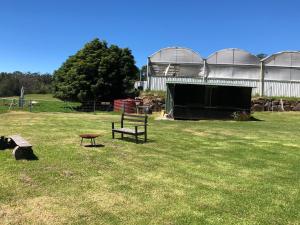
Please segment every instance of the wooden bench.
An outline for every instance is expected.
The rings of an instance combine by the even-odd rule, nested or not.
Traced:
[[[12,146],[14,147],[13,152],[12,152],[16,159],[27,158],[27,157],[29,154],[33,154],[32,149],[32,145],[27,141],[25,139],[18,135],[11,135],[13,136],[9,136],[10,141],[9,141]]]
[[[112,136],[113,140],[115,137],[115,133],[121,133],[121,137],[123,140],[124,134],[131,135],[135,136],[136,143],[138,143],[138,136],[143,135],[144,137],[144,142],[147,142],[147,119],[148,119],[147,115],[138,115],[122,113],[121,118],[120,125],[121,123],[120,128],[116,128],[115,125],[116,122],[112,122]],[[126,128],[125,125],[125,121],[129,121],[127,122],[129,123],[126,122]],[[138,128],[142,126],[142,130]],[[128,127],[131,126],[130,128]]]

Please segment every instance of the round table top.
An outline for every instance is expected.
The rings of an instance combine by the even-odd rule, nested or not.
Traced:
[[[82,138],[95,138],[101,136],[98,134],[80,134],[79,136]]]

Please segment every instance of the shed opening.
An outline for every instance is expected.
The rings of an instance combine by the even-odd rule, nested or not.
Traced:
[[[252,87],[231,86],[204,84],[193,84],[167,83],[167,96],[166,107],[167,113],[173,115],[174,119],[190,119],[213,118],[227,118],[231,116],[233,112],[240,111],[244,111],[250,113],[251,107],[251,97]]]

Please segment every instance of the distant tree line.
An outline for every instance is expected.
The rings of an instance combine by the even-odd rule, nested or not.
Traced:
[[[19,95],[21,87],[23,86],[25,91],[25,94],[42,94],[51,93],[52,91],[52,75],[48,74],[34,73],[27,72],[29,73],[24,73],[17,71],[16,72],[10,73],[4,72],[0,72],[0,96],[2,97],[13,96]]]

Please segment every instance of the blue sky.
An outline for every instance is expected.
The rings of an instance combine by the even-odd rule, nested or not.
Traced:
[[[156,0],[148,1],[128,0],[124,1],[110,0],[105,1],[95,0],[0,0],[0,71],[12,72],[10,71],[52,72],[60,66],[70,55],[74,54],[87,42],[97,37],[105,40],[109,43],[131,48],[138,66],[145,64],[148,56],[161,48],[169,46],[183,46],[191,48],[199,52],[205,58],[216,50],[233,47],[245,49],[255,54],[262,53],[269,54],[284,50],[300,50],[300,1],[296,0],[251,0],[245,1],[239,0],[208,0],[204,1],[198,0]]]

